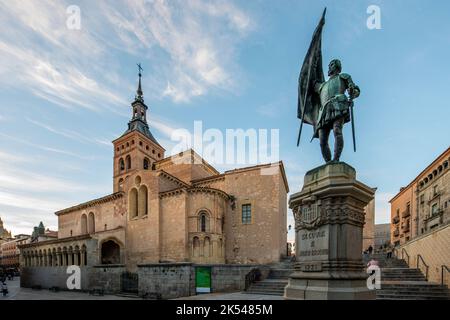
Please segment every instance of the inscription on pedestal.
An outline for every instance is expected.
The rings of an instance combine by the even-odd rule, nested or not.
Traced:
[[[299,231],[300,244],[299,261],[311,261],[324,260],[328,259],[329,251],[329,232],[327,226],[322,226],[314,230],[309,230],[303,229]]]

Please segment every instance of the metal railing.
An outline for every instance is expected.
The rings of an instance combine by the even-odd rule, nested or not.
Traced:
[[[407,261],[406,261],[409,267],[410,258],[409,255],[405,249],[403,248],[402,247],[401,253],[401,257],[404,261],[405,260],[404,256],[406,255],[407,259]]]
[[[245,286],[244,290],[247,291],[252,283],[261,280],[261,273],[259,269],[255,268],[254,267],[245,277]]]
[[[417,266],[416,264],[417,269],[420,269],[419,263],[421,260],[423,264],[426,268],[425,277],[428,282],[428,275],[429,267],[425,262],[423,258],[419,253],[417,256]]]
[[[444,271],[446,271],[450,273],[450,268],[448,266],[444,265],[442,265],[441,268],[441,285],[444,286]]]

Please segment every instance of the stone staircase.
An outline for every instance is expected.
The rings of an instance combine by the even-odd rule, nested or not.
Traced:
[[[386,259],[385,255],[380,255],[374,254],[373,258],[378,261],[381,269],[381,289],[376,291],[377,296],[377,300],[450,300],[450,294],[448,288],[439,284],[428,282],[420,269],[413,268],[409,268],[405,261],[394,257],[390,259]]]
[[[270,295],[283,296],[285,287],[288,283],[289,275],[294,272],[294,268],[293,263],[290,258],[283,258],[280,262],[270,267],[270,270],[267,278],[261,281],[258,281],[250,285],[249,289],[245,293],[251,294]]]
[[[439,284],[428,282],[425,277],[419,269],[409,268],[405,261],[394,257],[390,259],[386,259],[385,255],[379,254],[375,254],[371,256],[379,262],[381,270],[381,289],[376,291],[376,300],[450,300],[450,293],[448,288]],[[293,263],[288,259],[284,259],[279,263],[272,266],[266,279],[253,283],[245,293],[254,294],[283,296],[285,287],[288,283],[289,276],[294,270]],[[365,264],[369,261],[365,260]]]

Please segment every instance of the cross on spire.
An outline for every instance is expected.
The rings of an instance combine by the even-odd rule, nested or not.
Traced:
[[[137,92],[136,100],[139,100],[143,101],[143,94],[141,86],[141,78],[142,76],[141,71],[143,71],[143,68],[142,68],[140,63],[137,64],[138,68],[139,82]]]

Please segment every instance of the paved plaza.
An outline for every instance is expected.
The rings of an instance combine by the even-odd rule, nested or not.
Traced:
[[[142,300],[139,298],[126,297],[114,295],[94,296],[83,292],[65,291],[53,292],[46,289],[38,290],[27,288],[20,288],[20,278],[16,277],[11,281],[7,280],[6,283],[8,287],[9,293],[7,296],[0,295],[0,301],[3,300]],[[240,292],[234,292],[230,293],[217,293],[205,294],[175,299],[178,300],[282,300],[283,298],[279,296],[262,295],[252,294],[247,294]]]

